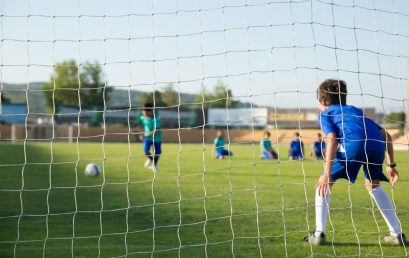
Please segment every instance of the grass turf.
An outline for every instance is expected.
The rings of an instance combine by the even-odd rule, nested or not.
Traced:
[[[258,159],[259,153],[258,145],[231,145],[234,156],[231,160],[216,160],[210,158],[210,146],[194,145],[167,144],[163,146],[164,153],[160,161],[160,172],[154,177],[153,173],[142,166],[146,158],[141,155],[141,144],[91,144],[37,143],[28,143],[24,151],[24,145],[2,143],[0,159],[0,257],[20,257],[114,257],[118,256],[149,257],[152,253],[156,257],[232,257],[257,257],[261,255],[268,257],[381,256],[407,256],[405,248],[386,245],[381,240],[388,230],[379,212],[374,208],[360,178],[353,186],[344,181],[339,181],[333,189],[328,237],[331,243],[320,247],[312,247],[301,242],[308,230],[314,230],[314,185],[322,169],[322,163],[314,160],[277,162]],[[396,189],[392,190],[388,184],[384,184],[386,191],[393,195],[404,230],[408,231],[409,212],[407,167],[400,166],[401,177]],[[82,171],[88,162],[97,162],[104,168],[103,174],[95,178],[87,178]],[[397,152],[397,162],[403,164],[407,158],[407,152]],[[287,157],[287,150],[283,148],[279,150],[281,156]]]

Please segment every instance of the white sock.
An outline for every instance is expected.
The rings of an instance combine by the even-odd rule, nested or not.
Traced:
[[[325,197],[321,196],[319,196],[318,191],[316,191],[315,200],[315,205],[316,223],[315,236],[318,237],[321,233],[321,232],[325,234],[326,230],[327,219],[329,207],[330,199],[330,193],[328,192]]]
[[[402,232],[401,228],[399,224],[395,209],[389,197],[382,187],[378,186],[370,192],[371,197],[372,197],[386,222],[390,232],[390,234],[395,236],[401,234]]]

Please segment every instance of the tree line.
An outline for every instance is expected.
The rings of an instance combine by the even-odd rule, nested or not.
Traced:
[[[78,65],[75,60],[68,60],[56,64],[51,75],[48,83],[43,87],[48,107],[51,111],[55,108],[57,112],[60,107],[65,106],[78,106],[80,103],[82,107],[94,108],[103,106],[110,98],[113,90],[104,79],[105,77],[102,67],[98,64],[88,62]],[[195,97],[195,102],[201,104],[205,107],[235,107],[238,102],[232,99],[233,96],[231,90],[226,87],[228,86],[219,80],[213,90],[209,91],[204,87]],[[173,84],[168,84],[162,91],[156,90],[152,92],[144,92],[139,95],[137,100],[140,104],[148,102],[154,103],[157,106],[174,106],[179,105],[181,97],[179,92],[175,88]]]

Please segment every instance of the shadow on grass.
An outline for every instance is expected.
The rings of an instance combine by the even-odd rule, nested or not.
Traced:
[[[124,255],[126,251],[131,252],[144,252],[148,253],[152,250],[153,210],[150,197],[151,190],[150,185],[132,185],[126,184],[127,179],[122,175],[115,174],[115,169],[110,169],[113,177],[120,178],[122,183],[116,184],[104,184],[103,177],[87,178],[82,171],[90,158],[82,157],[78,160],[78,151],[74,145],[55,143],[52,150],[50,143],[29,143],[25,146],[21,144],[0,143],[0,152],[6,155],[0,155],[0,233],[0,257],[14,257],[14,250],[17,257],[64,257],[79,256],[94,257],[100,254],[104,256],[117,256]],[[85,144],[86,152],[92,153],[92,147]],[[133,201],[133,196],[137,196],[141,199]],[[131,203],[128,205],[128,194]],[[110,176],[105,177],[108,181]]]

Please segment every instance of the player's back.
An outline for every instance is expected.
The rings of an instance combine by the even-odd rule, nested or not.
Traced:
[[[320,126],[326,135],[330,132],[334,132],[339,141],[339,142],[346,151],[355,152],[360,152],[366,150],[381,151],[385,151],[385,145],[383,137],[381,133],[382,128],[366,116],[362,110],[352,106],[344,105],[340,105],[332,105],[320,114]]]

